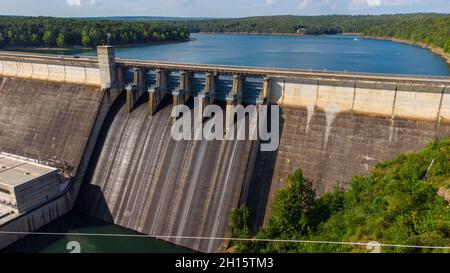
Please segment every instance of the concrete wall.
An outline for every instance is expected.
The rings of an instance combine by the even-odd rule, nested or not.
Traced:
[[[435,84],[403,83],[398,84],[376,81],[347,81],[274,79],[272,83],[271,102],[281,105],[282,116],[281,120],[282,128],[280,146],[275,157],[275,164],[271,176],[258,176],[263,180],[268,178],[270,186],[269,204],[274,197],[277,190],[283,187],[287,174],[301,168],[308,179],[312,181],[319,194],[332,190],[336,185],[346,190],[351,182],[351,178],[358,175],[367,175],[379,162],[396,158],[400,154],[419,150],[437,138],[450,137],[450,125],[449,121],[450,107],[450,89],[444,85]]]
[[[270,100],[272,103],[276,103],[284,107],[297,108],[303,108],[311,110],[318,109],[326,112],[331,120],[336,114],[350,112],[357,114],[410,119],[425,120],[431,121],[441,119],[448,120],[450,112],[449,107],[449,90],[444,91],[446,84],[436,85],[414,83],[408,84],[402,83],[398,84],[394,83],[387,83],[376,81],[354,81],[322,80],[280,79],[272,79],[272,90]]]
[[[78,64],[53,64],[39,63],[28,61],[20,61],[4,60],[0,59],[0,76],[8,77],[32,79],[39,80],[62,83],[69,83],[96,86],[100,86],[100,73],[98,68],[85,66],[81,66]]]
[[[14,192],[16,197],[18,210],[19,213],[30,210],[43,204],[47,201],[51,200],[59,196],[61,192],[60,189],[61,178],[57,171],[37,178],[29,183],[20,185],[19,187],[16,187]]]
[[[15,219],[5,224],[0,226],[0,231],[13,232],[20,232],[15,234],[0,234],[0,249],[2,249],[26,236],[25,232],[32,232],[38,230],[38,229],[62,216],[71,210],[71,206],[70,202],[67,198],[67,195],[38,209],[32,212]]]

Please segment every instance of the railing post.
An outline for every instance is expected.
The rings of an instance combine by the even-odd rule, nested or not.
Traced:
[[[156,73],[156,82],[155,86],[151,87],[148,87],[149,103],[148,108],[149,106],[148,110],[151,115],[155,114],[159,105],[164,98],[165,98],[167,90],[167,71],[163,70],[157,70]]]
[[[226,128],[227,130],[233,126],[234,124],[234,111],[233,111],[235,106],[241,104],[242,95],[243,89],[243,77],[240,75],[234,75],[232,88],[229,95],[228,95],[226,99],[227,103],[226,108]]]

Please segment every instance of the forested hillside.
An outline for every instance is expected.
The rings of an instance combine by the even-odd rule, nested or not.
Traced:
[[[18,46],[22,47],[31,46],[60,47],[80,46],[87,47],[92,47],[107,43],[108,32],[110,35],[110,42],[115,45],[132,44],[154,42],[177,41],[185,40],[189,38],[189,31],[182,26],[177,26],[166,24],[159,22],[132,22],[80,19],[70,19],[47,17],[6,17],[0,17],[0,46]]]
[[[359,32],[371,26],[383,24],[388,16],[339,16],[273,16],[253,17],[234,19],[217,19],[203,20],[180,22],[186,25],[192,32],[225,32],[248,33],[295,33],[300,29],[304,29],[304,33],[309,34],[332,34],[346,32]]]
[[[413,43],[422,43],[431,47],[442,48],[446,53],[450,53],[450,16],[419,16],[411,18],[388,18],[385,23],[362,30],[363,35],[384,38],[394,38],[412,42]]]
[[[318,199],[310,183],[304,179],[301,170],[289,175],[286,181],[286,187],[278,192],[272,206],[272,213],[265,227],[256,234],[257,239],[309,240],[316,241],[347,242],[358,242],[367,243],[373,241],[386,244],[421,246],[450,246],[450,202],[450,139],[434,142],[420,152],[401,156],[395,160],[379,164],[369,177],[354,177],[350,190],[346,192],[337,189]],[[367,252],[366,245],[323,244],[280,242],[241,242],[235,242],[236,252]],[[248,220],[248,210],[244,207],[232,212],[232,237],[249,238]],[[438,249],[395,247],[382,247],[383,252],[438,252],[450,250]]]

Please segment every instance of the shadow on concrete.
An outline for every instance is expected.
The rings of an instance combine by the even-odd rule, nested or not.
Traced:
[[[111,106],[100,132],[90,162],[74,207],[74,210],[92,216],[97,217],[105,221],[113,223],[114,222],[113,217],[109,208],[102,190],[99,186],[90,184],[96,168],[105,142],[108,134],[109,129],[120,110],[124,107],[127,93],[123,92],[122,93]]]
[[[278,148],[276,151],[266,152],[258,151],[257,157],[252,177],[250,181],[249,189],[246,204],[249,210],[249,218],[250,230],[252,234],[256,233],[259,227],[263,227],[266,210],[269,203],[269,197],[276,163],[278,154]],[[279,117],[280,131],[280,141],[281,141],[284,124],[283,112],[280,107]],[[271,130],[271,124],[269,124],[269,130]]]

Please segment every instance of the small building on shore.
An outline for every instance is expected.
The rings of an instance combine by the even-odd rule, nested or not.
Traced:
[[[306,28],[300,27],[301,28],[297,28],[296,33],[302,35],[304,35],[306,32]]]

